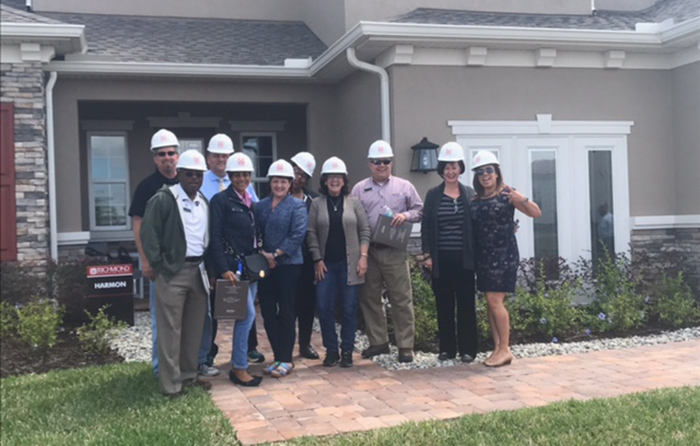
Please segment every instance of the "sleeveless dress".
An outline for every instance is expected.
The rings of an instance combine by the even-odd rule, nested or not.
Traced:
[[[509,203],[508,197],[502,193],[494,197],[484,200],[476,199],[470,203],[470,207],[473,223],[475,242],[475,255],[477,282],[477,290],[484,292],[507,292],[511,293],[515,291],[516,277],[520,259],[514,229],[514,215],[515,207]]]

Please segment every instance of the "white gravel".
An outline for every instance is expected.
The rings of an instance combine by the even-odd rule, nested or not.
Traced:
[[[587,341],[564,343],[537,343],[511,346],[512,353],[517,358],[529,358],[545,356],[584,353],[594,351],[626,348],[647,345],[656,345],[691,340],[700,339],[700,327],[693,327],[647,336],[636,336],[625,338],[591,339]],[[151,337],[150,314],[146,312],[135,312],[135,325],[124,330],[111,344],[112,349],[116,350],[127,362],[151,362]],[[448,367],[462,364],[459,360],[438,361],[435,353],[414,352],[414,363],[398,363],[398,349],[394,346],[390,346],[391,354],[376,356],[373,360],[381,366],[390,370],[424,369],[438,367]],[[355,349],[358,353],[369,346],[366,336],[358,330],[356,337]],[[476,362],[481,362],[488,356],[489,352],[477,354]],[[315,331],[320,331],[317,319],[314,324]]]

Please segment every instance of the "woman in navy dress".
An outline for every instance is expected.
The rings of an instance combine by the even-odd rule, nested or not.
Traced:
[[[480,151],[475,156],[472,169],[474,173],[473,184],[476,195],[470,206],[474,225],[476,261],[477,289],[486,295],[489,321],[494,342],[494,349],[490,357],[483,363],[487,366],[496,367],[510,364],[513,358],[509,348],[510,325],[508,312],[504,305],[505,294],[515,292],[516,277],[520,259],[515,235],[514,212],[516,208],[529,217],[536,218],[541,217],[541,211],[538,205],[518,191],[504,184],[499,162],[493,153],[486,151]]]

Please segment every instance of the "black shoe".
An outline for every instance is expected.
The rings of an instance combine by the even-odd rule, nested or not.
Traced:
[[[452,354],[453,355],[446,353],[448,352],[442,352],[437,356],[438,361],[445,361],[455,359],[456,355]]]
[[[353,366],[353,360],[352,356],[353,352],[352,350],[343,350],[341,356],[340,366],[344,368],[348,368]]]
[[[371,346],[366,349],[362,351],[361,355],[363,359],[368,359],[378,355],[385,354],[389,354],[390,352],[389,345],[390,344],[386,343],[381,345],[375,346]]]
[[[408,363],[413,362],[414,359],[412,349],[408,348],[399,348],[399,352],[398,359],[400,363]]]
[[[316,360],[319,359],[319,355],[311,345],[307,345],[303,347],[301,345],[299,348],[299,352],[301,356],[307,359],[312,359]]]
[[[474,357],[468,354],[462,354],[461,357],[461,362],[464,363],[470,363],[474,361]]]
[[[251,363],[261,363],[265,361],[265,356],[256,350],[252,350],[247,353],[248,362]]]
[[[259,376],[252,376],[252,379],[249,381],[243,381],[236,376],[232,369],[229,373],[229,378],[234,384],[246,387],[255,387],[259,386],[263,378]]]
[[[322,364],[326,367],[332,367],[337,365],[339,360],[339,356],[337,352],[338,351],[327,351],[326,356]]]
[[[211,390],[212,386],[211,382],[198,379],[194,378],[183,382],[183,387],[186,388],[190,388],[197,387],[202,389],[206,391]]]

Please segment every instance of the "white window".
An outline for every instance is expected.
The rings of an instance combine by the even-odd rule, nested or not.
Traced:
[[[538,203],[542,210],[542,218],[533,220],[515,212],[521,226],[517,234],[521,258],[535,257],[540,258],[561,257],[573,262],[580,257],[596,260],[606,251],[623,252],[628,249],[630,238],[629,193],[627,155],[627,137],[633,122],[583,121],[551,121],[550,115],[538,115],[538,121],[448,121],[458,142],[466,149],[468,171],[473,157],[478,150],[489,150],[498,155],[505,183],[518,189]],[[473,176],[470,172],[463,174],[462,182],[471,186]]]
[[[276,133],[272,132],[261,132],[251,133],[243,132],[241,135],[241,143],[242,151],[251,158],[255,170],[251,181],[255,188],[258,197],[262,199],[269,194],[269,188],[268,181],[266,176],[270,165],[277,158],[276,137]]]
[[[182,153],[188,150],[194,149],[203,154],[204,154],[204,140],[202,139],[183,138],[178,140],[179,144],[180,144],[179,149],[179,153]]]
[[[130,230],[130,219],[128,218],[129,196],[128,153],[127,132],[88,132],[88,163],[90,212],[90,230]]]

